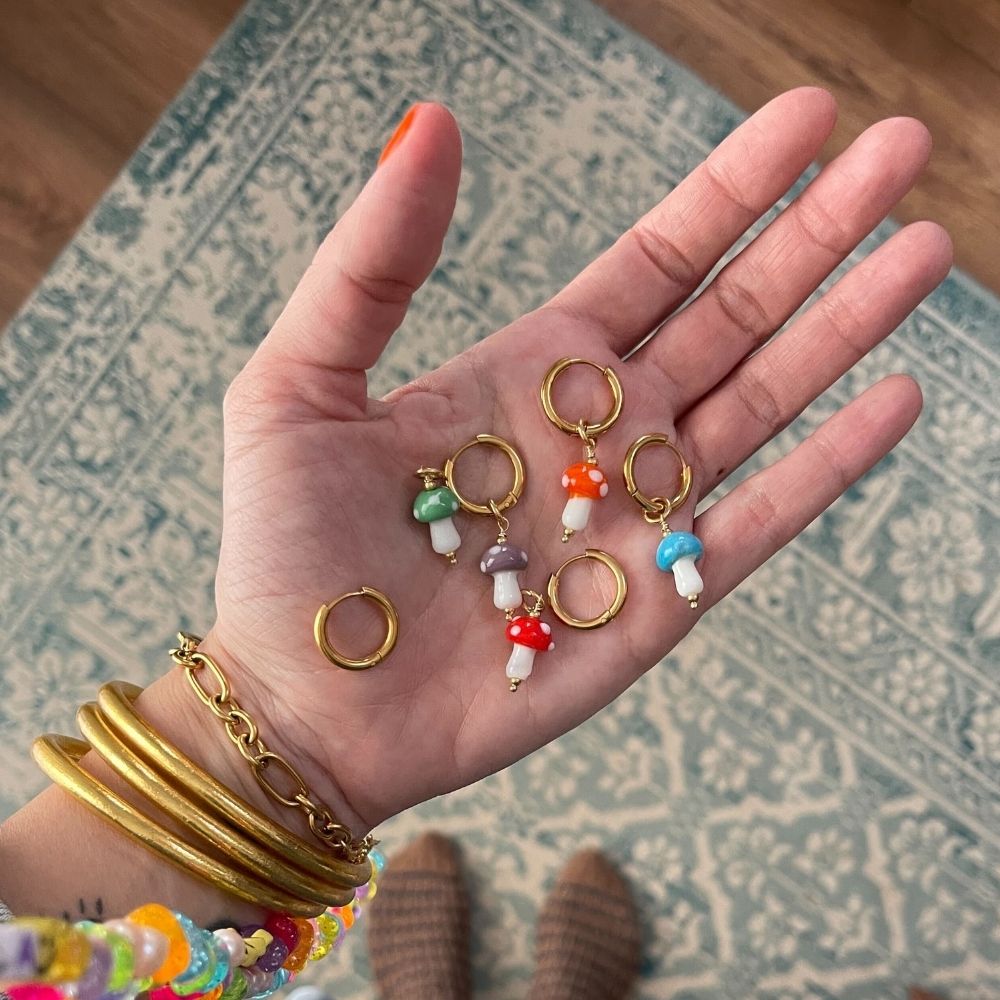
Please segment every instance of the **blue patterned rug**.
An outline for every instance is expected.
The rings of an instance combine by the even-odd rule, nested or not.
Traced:
[[[445,256],[373,377],[381,393],[438,363],[545,298],[683,176],[743,117],[690,73],[578,0],[254,0],[163,118],[4,337],[0,350],[0,611],[5,654],[0,672],[0,730],[6,751],[0,816],[14,810],[43,784],[27,753],[38,730],[73,731],[73,708],[113,675],[143,683],[165,668],[164,651],[178,626],[202,630],[213,618],[212,583],[220,527],[221,394],[264,332],[321,237],[371,172],[380,146],[410,101],[438,97],[453,107],[465,131],[463,190]],[[925,389],[927,412],[895,454],[712,616],[714,621],[595,720],[507,772],[385,825],[389,848],[430,822],[462,840],[476,886],[476,977],[483,999],[520,996],[529,970],[535,909],[560,865],[580,844],[600,844],[621,862],[640,896],[647,927],[642,998],[799,1000],[903,997],[903,983],[921,980],[957,1000],[1000,996],[1000,537],[999,302],[956,273],[898,331],[764,452],[766,460],[787,449],[840,403],[888,371],[912,371]],[[353,939],[323,976],[338,998],[369,997],[363,939]],[[891,231],[883,226],[858,251],[866,254]]]

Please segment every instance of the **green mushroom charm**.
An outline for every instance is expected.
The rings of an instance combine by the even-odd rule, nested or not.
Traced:
[[[697,608],[699,595],[704,590],[704,584],[700,574],[695,566],[695,561],[701,558],[704,553],[703,545],[695,535],[686,531],[668,531],[659,543],[656,552],[656,565],[663,572],[673,571],[677,593],[687,599],[692,610]]]
[[[457,562],[455,553],[461,544],[461,539],[451,518],[459,509],[459,501],[454,492],[444,484],[445,480],[443,472],[432,468],[421,468],[414,474],[424,482],[424,488],[416,497],[413,504],[413,515],[416,520],[429,525],[432,548],[437,553],[444,556],[452,566]]]

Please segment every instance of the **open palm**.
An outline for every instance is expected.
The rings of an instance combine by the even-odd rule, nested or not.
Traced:
[[[418,801],[457,788],[510,763],[569,729],[608,703],[674,646],[712,605],[799,532],[903,436],[920,411],[920,390],[902,375],[884,380],[841,411],[784,459],[745,482],[698,518],[695,529],[705,544],[702,605],[692,612],[652,561],[659,532],[645,523],[621,484],[621,458],[635,437],[658,430],[674,437],[694,468],[692,499],[670,520],[674,528],[690,528],[695,499],[703,497],[885,336],[943,277],[951,261],[948,238],[938,226],[921,222],[899,232],[772,341],[772,335],[909,188],[930,152],[926,130],[913,120],[893,119],[870,128],[692,302],[676,311],[736,239],[781,196],[819,151],[836,119],[831,97],[805,88],[779,97],[742,126],[675,190],[549,303],[382,401],[368,400],[365,375],[403,318],[410,296],[434,266],[454,204],[462,155],[456,125],[442,106],[421,104],[410,129],[327,239],[287,307],[227,394],[223,545],[217,579],[218,618],[209,640],[239,676],[235,687],[260,709],[314,790],[359,831]],[[439,466],[461,446],[481,432],[498,434],[517,446],[528,468],[525,495],[509,512],[511,541],[530,553],[521,585],[543,591],[549,572],[586,546],[606,549],[622,562],[631,585],[627,606],[609,627],[586,633],[552,622],[555,650],[540,656],[533,676],[512,696],[503,673],[509,647],[478,558],[497,536],[492,518],[456,515],[463,542],[454,568],[431,551],[427,530],[409,514],[419,466]],[[560,544],[561,471],[581,457],[580,444],[547,423],[537,392],[548,366],[566,355],[614,366],[625,388],[623,415],[597,446],[612,486],[584,534]],[[388,661],[363,674],[339,670],[324,659],[312,641],[312,621],[320,604],[364,584],[384,590],[399,609],[400,639]],[[567,416],[599,418],[608,408],[607,384],[590,369],[573,369],[558,400]],[[339,646],[363,654],[381,641],[380,620],[368,608],[344,607],[329,623]],[[462,464],[462,489],[475,497],[504,495],[510,467],[490,448]],[[580,616],[604,606],[611,578],[582,568],[568,594]],[[651,458],[642,468],[653,492],[673,491],[668,456]],[[620,360],[657,327],[657,335],[627,360]]]

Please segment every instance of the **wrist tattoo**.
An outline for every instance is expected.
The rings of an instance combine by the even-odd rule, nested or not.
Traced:
[[[97,922],[103,921],[104,911],[104,905],[102,897],[98,897],[91,908],[89,908],[82,897],[78,899],[76,915],[71,914],[69,910],[63,910],[63,917],[66,922],[73,922],[81,920],[91,920]]]

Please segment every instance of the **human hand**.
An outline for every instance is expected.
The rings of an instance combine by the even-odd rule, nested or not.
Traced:
[[[419,801],[462,786],[509,764],[587,719],[665,655],[713,605],[790,540],[898,442],[920,412],[920,389],[903,375],[886,378],[838,413],[789,455],[745,482],[697,518],[694,529],[705,545],[702,604],[693,612],[652,564],[658,532],[644,523],[616,473],[628,444],[644,432],[667,432],[695,469],[691,500],[671,518],[672,528],[690,528],[694,505],[899,324],[946,273],[952,256],[947,234],[930,222],[906,227],[860,264],[776,339],[768,339],[910,187],[930,152],[927,131],[912,119],[877,123],[822,172],[801,197],[627,362],[620,360],[680,305],[745,229],[776,201],[815,157],[834,126],[835,107],[828,93],[803,88],[778,97],[743,125],[682,183],[551,301],[382,401],[368,400],[365,376],[402,320],[411,295],[433,268],[454,206],[462,156],[456,124],[442,106],[421,105],[407,134],[327,238],[281,316],[226,394],[223,539],[216,585],[218,618],[204,643],[232,673],[236,697],[259,710],[265,738],[301,769],[312,790],[358,832]],[[482,431],[495,433],[515,444],[527,464],[527,491],[509,514],[511,541],[530,553],[521,584],[541,591],[549,572],[586,544],[614,553],[629,575],[630,595],[622,614],[607,628],[585,633],[553,623],[556,644],[515,696],[507,689],[503,616],[477,563],[497,531],[492,519],[458,515],[463,542],[455,568],[431,551],[426,531],[410,514],[418,466],[436,465]],[[560,545],[561,471],[579,456],[579,443],[549,425],[538,404],[538,386],[551,363],[568,355],[615,367],[626,392],[622,418],[599,442],[599,459],[612,483],[584,538]],[[360,675],[330,666],[314,646],[311,623],[320,604],[364,584],[386,591],[400,612],[397,649],[385,663]],[[560,409],[567,414],[603,415],[608,392],[601,376],[578,369],[560,381]],[[365,652],[379,642],[381,621],[351,603],[330,622],[339,646]],[[468,460],[468,493],[501,496],[510,481],[501,455]],[[570,600],[581,616],[601,607],[608,582],[598,570],[589,593],[578,579]],[[667,486],[667,462],[643,477]]]

